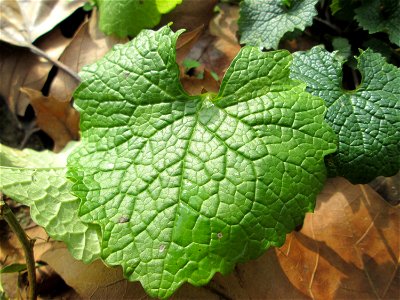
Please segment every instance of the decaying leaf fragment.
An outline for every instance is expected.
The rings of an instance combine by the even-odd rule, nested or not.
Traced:
[[[77,31],[68,45],[59,57],[59,61],[63,63],[75,72],[79,72],[83,66],[94,62],[104,56],[104,54],[110,50],[112,46],[118,43],[124,43],[129,40],[125,38],[116,38],[112,36],[106,36],[99,30],[98,23],[98,16],[96,8],[94,8],[90,19],[85,21]],[[51,96],[60,99],[70,99],[79,82],[61,69],[59,69],[57,75],[52,81],[49,93]]]
[[[5,100],[11,112],[17,116],[24,116],[26,109],[30,102],[28,96],[21,92],[20,88],[23,87],[38,90],[42,90],[50,71],[53,66],[50,62],[32,53],[29,49],[1,43],[0,48],[1,53],[0,58],[0,73],[2,74],[0,82],[0,94]],[[57,60],[68,44],[69,40],[63,36],[59,28],[55,28],[50,32],[37,40],[36,45],[50,56],[53,60]]]
[[[79,140],[79,114],[72,106],[68,98],[64,101],[50,96],[50,97],[43,96],[41,92],[33,89],[23,88],[20,90],[27,95],[36,114],[36,124],[54,140],[54,151],[57,152],[63,149],[68,142],[72,140]]]

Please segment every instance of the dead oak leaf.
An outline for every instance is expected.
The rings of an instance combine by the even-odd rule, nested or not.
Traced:
[[[191,31],[185,32],[179,36],[176,45],[176,60],[182,71],[182,66],[181,66],[184,60],[201,35],[204,31],[204,26],[202,25],[198,27]]]
[[[24,255],[24,252],[16,235],[10,231],[6,235],[1,237],[0,244],[0,269],[7,265],[18,263],[25,264],[26,262]],[[54,242],[49,240],[49,237],[42,227],[36,225],[32,227],[24,228],[25,232],[30,239],[34,239],[35,241],[33,250],[35,261],[39,261],[42,254],[47,252],[54,246]],[[5,273],[1,275],[0,287],[2,285],[7,296],[11,299],[27,299],[26,290],[27,292],[26,286],[24,287],[20,281],[18,273]],[[36,275],[38,280],[40,278],[40,274],[43,270],[37,269]],[[20,286],[20,288],[15,288]]]
[[[301,231],[290,234],[284,246],[277,251],[281,267],[285,272],[291,283],[307,296],[318,299],[396,299],[400,294],[399,276],[400,238],[400,211],[398,207],[391,206],[386,202],[368,185],[353,185],[342,178],[329,179],[317,201],[317,207],[314,214],[307,214]]]
[[[43,87],[50,71],[53,66],[50,62],[36,55],[26,48],[12,46],[4,43],[0,43],[0,50],[2,55],[0,55],[0,73],[2,74],[0,82],[0,94],[5,100],[9,108],[12,113],[21,116],[25,114],[26,109],[30,102],[28,97],[20,91],[20,87],[26,87],[40,91]],[[36,45],[49,55],[52,59],[57,60],[70,41],[62,35],[61,31],[58,27],[37,40]]]
[[[37,119],[36,122],[39,128],[40,128],[52,138],[54,142],[54,151],[57,152],[64,148],[65,145],[71,140],[79,140],[79,114],[71,105],[69,99],[65,102],[51,96],[49,97],[43,96],[43,94],[39,91],[27,88],[22,88],[21,91],[27,95],[36,114]]]
[[[81,70],[84,65],[87,65],[92,63],[104,56],[115,44],[128,42],[128,39],[124,38],[118,38],[111,36],[107,36],[99,30],[97,12],[94,8],[91,18],[83,23],[77,31],[72,39],[59,58],[59,61],[69,67],[73,71],[77,73]],[[52,96],[59,99],[70,99],[79,82],[72,77],[63,70],[59,68],[57,75],[52,81],[49,93]]]

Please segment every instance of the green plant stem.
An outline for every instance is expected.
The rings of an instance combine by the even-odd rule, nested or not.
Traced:
[[[6,203],[0,200],[0,207],[1,215],[8,224],[13,232],[15,233],[18,239],[21,244],[24,251],[27,267],[29,286],[28,299],[32,300],[36,299],[36,283],[35,262],[33,252],[33,246],[35,241],[29,239],[13,213]]]

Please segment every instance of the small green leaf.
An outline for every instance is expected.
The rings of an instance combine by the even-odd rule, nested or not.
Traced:
[[[345,0],[332,0],[331,5],[330,3],[330,7],[332,14],[333,15],[334,15],[343,8],[343,2],[345,2]],[[346,0],[348,1],[350,0]]]
[[[189,59],[185,59],[183,62],[183,66],[184,66],[186,70],[190,70],[190,69],[199,67],[202,64],[196,60]]]
[[[261,1],[259,0],[242,0],[240,8],[239,30],[241,37],[241,43],[260,47],[277,49],[280,40],[286,32],[290,32],[296,29],[304,30],[306,26],[312,25],[313,18],[317,13],[315,6],[318,0],[292,0],[288,2],[291,6],[282,5],[282,0]]]
[[[293,3],[293,1],[291,0],[279,0],[281,1],[281,5],[285,6],[286,8],[290,8]]]
[[[94,5],[95,4],[89,1],[87,2],[85,2],[83,6],[84,7],[82,7],[85,12],[89,12],[93,10]]]
[[[354,9],[359,6],[359,0],[332,0],[331,4],[330,5],[330,10],[337,20],[347,21],[348,22],[352,22],[354,19]]]
[[[282,245],[288,232],[302,222],[305,213],[313,209],[316,195],[320,190],[325,179],[324,156],[335,151],[336,136],[323,119],[325,108],[322,100],[304,91],[305,84],[289,79],[290,52],[284,51],[264,53],[253,47],[244,47],[233,61],[224,78],[218,95],[189,96],[180,84],[175,48],[179,33],[173,33],[167,26],[157,31],[143,31],[131,42],[116,47],[95,64],[85,67],[80,74],[82,81],[74,96],[75,104],[81,115],[82,144],[68,158],[69,175],[74,182],[73,191],[82,201],[80,212],[82,220],[100,225],[102,232],[102,257],[108,265],[122,265],[125,276],[131,280],[139,280],[151,296],[164,298],[169,296],[183,283],[187,281],[195,285],[205,285],[217,271],[227,275],[236,264],[260,256],[268,247]]]
[[[332,43],[333,49],[338,52],[336,52],[336,57],[337,59],[345,61],[349,59],[351,55],[351,46],[348,40],[348,39],[340,37],[335,37],[334,39],[333,37]]]
[[[77,143],[71,143],[60,153],[56,154],[50,151],[39,152],[27,149],[20,151],[0,144],[0,170],[1,176],[0,191],[15,200],[30,207],[31,216],[35,223],[45,228],[48,234],[56,240],[64,241],[75,258],[88,262],[99,257],[100,247],[96,226],[83,224],[78,217],[79,200],[70,193],[72,184],[65,178],[67,157]]]
[[[392,57],[396,53],[395,50],[391,48],[388,44],[379,39],[373,37],[363,42],[363,47],[365,49],[369,48],[375,52],[376,52],[382,55],[389,62],[391,61]],[[399,54],[398,53],[400,59],[400,52]]]
[[[1,269],[0,268],[0,272],[1,274],[8,273],[19,273],[26,270],[27,268],[26,264],[22,264],[16,263],[15,264],[11,264],[6,266]]]
[[[97,0],[97,4],[100,12],[100,21],[99,26],[102,31],[107,34],[114,34],[119,37],[136,36],[143,28],[151,28],[157,25],[160,21],[162,15],[174,9],[176,5],[180,4],[183,0],[125,0],[121,1],[103,0]]]
[[[388,33],[390,41],[400,47],[400,6],[398,0],[393,0],[385,1],[381,2],[380,0],[371,0],[369,1],[364,1],[361,7],[360,7],[355,10],[356,14],[355,18],[361,26],[371,34],[379,32],[384,32]]]
[[[210,72],[210,73],[213,78],[217,81],[219,81],[219,77],[217,73],[213,71]]]
[[[328,52],[320,47],[314,47],[308,52],[295,54],[295,58],[291,68],[293,77],[307,83],[307,88],[311,93],[324,99],[328,107],[328,111],[325,117],[326,121],[330,124],[339,137],[339,145],[338,152],[327,160],[329,170],[331,176],[341,175],[347,178],[354,183],[365,183],[380,175],[387,176],[393,176],[400,168],[400,69],[386,62],[382,56],[368,49],[358,57],[358,69],[362,76],[362,82],[354,91],[342,90],[342,63],[335,59],[335,54]]]

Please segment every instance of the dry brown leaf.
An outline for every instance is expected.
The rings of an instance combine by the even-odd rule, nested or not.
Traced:
[[[204,75],[202,79],[191,76],[184,75],[180,80],[186,92],[191,95],[198,95],[205,92],[211,92],[218,93],[220,85],[212,76],[210,72],[208,70],[204,70]]]
[[[201,35],[204,31],[204,26],[202,25],[191,31],[187,32],[185,32],[179,36],[179,37],[176,44],[176,60],[179,65],[181,65],[184,60]]]
[[[29,98],[24,94],[20,92],[20,87],[25,87],[38,90],[41,90],[47,78],[48,74],[52,67],[52,64],[32,53],[28,49],[0,43],[0,74],[2,74],[0,82],[0,94],[4,97],[11,112],[20,116],[23,116],[29,103]],[[59,28],[57,28],[39,39],[36,44],[40,48],[49,55],[52,59],[57,60],[68,44],[69,40],[63,36]]]
[[[162,26],[172,22],[171,28],[175,31],[182,28],[188,31],[192,31],[200,26],[207,26],[213,16],[213,12],[214,8],[218,1],[219,0],[185,0],[168,14],[162,16],[160,24]]]
[[[310,36],[304,34],[294,39],[284,39],[280,42],[279,47],[279,49],[285,49],[293,53],[293,52],[300,51],[306,51],[319,44],[318,41],[317,41]]]
[[[400,294],[399,276],[400,234],[400,211],[386,203],[380,196],[367,185],[353,185],[341,178],[327,180],[325,188],[318,198],[315,214],[307,213],[302,231],[289,234],[285,245],[278,249],[270,249],[259,259],[237,266],[235,272],[225,278],[217,274],[210,285],[230,299],[392,299],[398,299]]]
[[[257,259],[246,263],[237,265],[234,271],[229,276],[223,276],[217,273],[209,285],[214,291],[224,296],[225,299],[295,299],[300,300],[309,298],[302,294],[290,283],[285,273],[280,266],[277,256],[274,249],[269,249],[264,255]]]
[[[71,105],[68,98],[66,101],[62,101],[54,97],[46,97],[39,91],[22,87],[21,91],[26,94],[29,98],[36,115],[36,119],[37,125],[53,139],[54,143],[54,151],[57,152],[63,149],[66,144],[71,140],[79,140],[79,114]]]
[[[225,4],[220,4],[220,11],[211,21],[209,25],[209,32],[203,35],[193,48],[188,57],[202,63],[206,69],[216,72],[220,79],[222,78],[230,64],[241,48],[236,36],[237,31],[238,29],[237,22],[239,15],[239,11],[238,7]]]
[[[58,0],[44,0],[38,1],[32,0],[28,1],[12,0],[2,0],[0,3],[0,39],[14,45],[28,47],[39,37],[49,31],[80,7],[84,5],[85,0],[76,0],[72,1]]]
[[[376,178],[371,182],[369,184],[372,188],[378,192],[387,202],[393,205],[399,205],[400,203],[400,172],[397,173],[397,174],[391,177],[385,177],[381,176]]]
[[[68,66],[72,71],[79,72],[83,66],[94,62],[102,57],[117,43],[124,43],[128,41],[127,39],[121,39],[105,35],[99,30],[96,10],[94,9],[92,13],[92,17],[80,27],[69,44],[61,55],[59,61]],[[61,99],[70,99],[79,82],[66,73],[61,69],[59,69],[57,75],[52,82],[49,94],[54,97]]]
[[[217,38],[216,39],[212,48],[209,48],[206,54],[209,59],[205,61],[210,65],[206,65],[206,67],[214,69],[221,78],[232,61],[241,49],[239,42],[236,36],[238,29],[237,21],[239,17],[239,10],[237,6],[231,6],[223,3],[220,7],[220,12],[210,23],[210,33]]]
[[[328,181],[318,199],[315,214],[307,214],[302,230],[289,235],[286,243],[277,253],[282,268],[286,273],[292,284],[309,297],[319,299],[398,299],[400,294],[399,275],[400,239],[400,210],[387,204],[369,185],[353,185],[341,177]]]
[[[10,232],[8,237],[1,236],[0,251],[0,261],[6,265],[13,263],[25,263],[25,260],[22,248],[15,234]],[[47,234],[42,227],[35,225],[25,229],[26,234],[32,239],[36,239],[34,246],[34,250],[35,259],[38,260],[44,252],[45,252],[51,247],[51,243],[47,242],[48,238]]]

